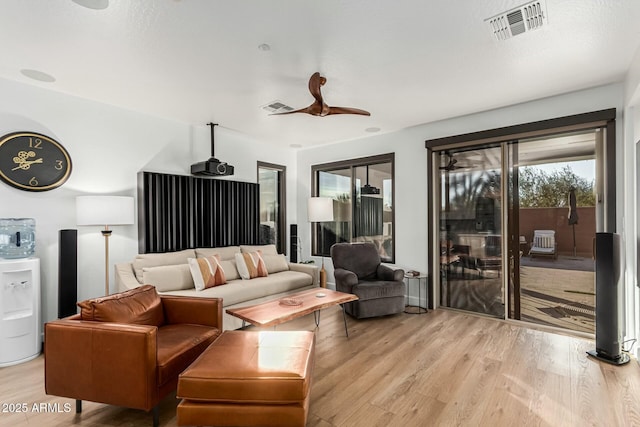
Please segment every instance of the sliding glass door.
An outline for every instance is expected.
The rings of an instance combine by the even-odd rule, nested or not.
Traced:
[[[509,318],[582,332],[595,333],[595,282],[593,246],[597,227],[597,187],[602,178],[596,174],[597,147],[601,144],[603,132],[598,129],[558,134],[540,138],[523,139],[507,145],[509,184],[507,188],[509,249]]]
[[[603,171],[596,172],[599,164],[604,166],[604,129],[596,129],[559,133],[538,137],[444,149],[434,152],[434,167],[436,180],[437,238],[437,289],[441,306],[502,318],[512,319],[588,333],[595,333],[595,300],[593,243],[600,218],[604,217],[604,203],[598,203],[599,189],[603,188]]]
[[[500,317],[504,317],[504,309],[502,239],[502,149],[498,146],[461,151],[447,150],[439,153],[439,189],[440,201],[439,224],[439,256],[440,302],[443,306]]]

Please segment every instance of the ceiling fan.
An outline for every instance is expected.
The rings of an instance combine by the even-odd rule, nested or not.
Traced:
[[[321,77],[319,72],[315,72],[309,79],[309,90],[316,101],[307,107],[291,111],[274,114],[275,115],[280,115],[298,113],[306,113],[311,115],[324,117],[324,116],[336,114],[353,114],[370,116],[370,112],[361,109],[346,107],[333,107],[326,104],[323,99],[321,92],[321,86],[326,83],[326,78],[322,76]]]
[[[459,169],[464,169],[469,168],[472,166],[466,165],[462,165],[458,164],[458,160],[454,158],[452,154],[448,152],[444,153],[449,159],[447,164],[438,168],[441,170],[443,170],[448,172],[453,171]]]

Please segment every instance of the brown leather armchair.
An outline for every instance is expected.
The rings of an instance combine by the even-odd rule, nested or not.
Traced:
[[[159,296],[153,286],[145,285],[129,291],[79,303],[81,313],[67,318],[45,323],[45,389],[47,394],[76,399],[76,413],[81,412],[81,401],[86,400],[148,411],[153,410],[153,423],[156,427],[159,421],[157,404],[168,394],[176,389],[179,374],[193,362],[222,332],[222,300],[218,298]]]

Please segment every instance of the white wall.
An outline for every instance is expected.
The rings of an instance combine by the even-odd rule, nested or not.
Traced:
[[[625,193],[625,217],[629,231],[626,236],[625,243],[626,278],[625,276],[626,326],[628,331],[634,331],[633,335],[629,334],[629,338],[636,338],[640,336],[640,317],[637,312],[640,305],[640,293],[638,287],[638,263],[640,256],[638,249],[640,242],[638,238],[639,233],[638,214],[638,177],[637,144],[640,140],[640,49],[635,55],[625,80],[624,147]],[[636,357],[640,356],[640,346],[636,345]]]
[[[298,155],[298,165],[299,175],[297,208],[302,227],[300,233],[303,244],[303,258],[310,259],[310,226],[306,221],[306,200],[310,195],[311,178],[310,169],[312,165],[391,152],[395,152],[395,211],[396,229],[395,244],[397,265],[421,271],[428,271],[428,251],[427,232],[429,219],[427,213],[427,178],[426,174],[427,154],[424,140],[455,135],[611,108],[617,108],[617,152],[618,164],[623,164],[622,114],[624,102],[624,84],[615,84],[533,101],[508,107],[422,125],[400,131],[347,142],[334,146],[325,146],[301,150]],[[633,231],[623,227],[622,221],[625,199],[621,197],[625,182],[622,168],[618,168],[617,174],[618,202],[617,217],[618,231],[627,236]],[[325,265],[329,273],[329,282],[333,282],[331,261],[326,258]]]
[[[59,141],[68,151],[72,159],[73,169],[70,178],[62,187],[46,192],[34,193],[18,190],[0,182],[0,218],[31,217],[36,219],[36,254],[41,260],[42,294],[42,320],[46,321],[57,318],[58,233],[59,229],[78,229],[78,300],[99,296],[104,293],[104,240],[98,227],[77,227],[75,219],[75,197],[84,194],[136,195],[137,173],[143,170],[189,175],[190,164],[210,158],[210,130],[204,123],[194,126],[70,96],[51,90],[0,79],[0,136],[15,131],[33,131],[45,134]],[[216,130],[216,157],[235,166],[235,176],[226,178],[256,183],[256,164],[258,160],[287,166],[288,178],[288,201],[295,201],[295,154],[290,150],[267,145],[227,129],[221,124]],[[114,263],[129,261],[137,254],[137,225],[116,226],[110,239],[111,291],[115,291],[112,272]],[[295,212],[289,212],[289,220],[295,222]]]

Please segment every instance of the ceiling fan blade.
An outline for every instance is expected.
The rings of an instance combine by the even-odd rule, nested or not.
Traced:
[[[315,99],[317,103],[321,105],[324,103],[321,92],[321,86],[326,83],[326,78],[321,76],[319,72],[315,72],[310,78],[308,87],[310,92]]]
[[[327,114],[323,114],[323,106],[316,102],[304,108],[299,109],[280,113],[273,113],[269,115],[281,115],[297,113],[304,113],[316,116],[322,116]]]
[[[281,115],[297,113],[304,113],[322,117],[334,114],[353,114],[370,116],[370,112],[361,109],[345,107],[329,107],[323,100],[321,92],[321,88],[326,82],[326,77],[321,76],[319,72],[315,72],[309,79],[309,90],[315,100],[315,102],[307,107],[291,111],[269,114],[272,115]]]
[[[305,113],[313,115],[319,115],[314,112],[316,108],[312,108],[316,105],[315,103],[307,107],[295,110],[282,112],[278,113],[272,113],[268,115],[284,115],[298,113]]]
[[[329,111],[328,111],[327,115],[336,114],[353,114],[369,116],[371,115],[370,112],[361,109],[346,107],[329,107]]]

